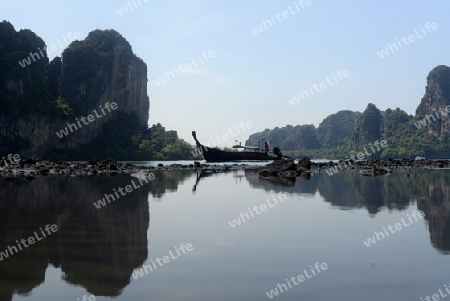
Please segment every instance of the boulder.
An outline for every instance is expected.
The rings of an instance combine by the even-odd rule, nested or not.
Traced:
[[[302,157],[304,158],[300,159],[297,165],[297,170],[303,172],[312,170],[311,169],[311,164],[312,164],[311,160],[307,157]]]

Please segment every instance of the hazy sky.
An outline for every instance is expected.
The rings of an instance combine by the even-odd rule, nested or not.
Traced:
[[[251,122],[252,126],[235,138],[244,142],[251,133],[278,126],[305,124],[317,125],[328,115],[344,109],[363,111],[370,101],[380,109],[400,107],[412,116],[425,91],[426,77],[430,70],[439,64],[450,65],[449,21],[450,1],[446,0],[376,0],[314,0],[301,2],[289,0],[268,1],[238,0],[219,1],[211,0],[183,0],[175,1],[135,0],[136,8],[131,1],[120,0],[102,1],[2,0],[0,20],[9,20],[16,29],[31,29],[49,45],[63,40],[69,32],[79,32],[82,40],[94,29],[116,29],[132,46],[134,53],[145,61],[148,67],[148,93],[150,97],[150,124],[160,122],[168,129],[177,130],[180,137],[193,144],[190,131],[195,130],[200,141],[207,143],[217,135],[223,135],[242,121]],[[183,72],[178,71],[174,78],[158,86],[154,82],[182,64]],[[313,91],[298,103],[291,105],[288,100],[296,96],[300,91]],[[380,51],[386,47],[392,43],[388,56],[380,58]],[[253,33],[263,20],[267,22],[261,33]],[[116,10],[128,5],[128,12],[119,14]],[[232,146],[231,139],[219,146]],[[336,76],[339,69],[348,76]],[[62,48],[48,56],[60,55]],[[204,52],[207,59],[196,57]]]

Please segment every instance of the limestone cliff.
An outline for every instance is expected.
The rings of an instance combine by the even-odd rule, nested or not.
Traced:
[[[445,109],[446,105],[450,105],[450,67],[442,65],[440,65],[431,70],[427,78],[427,84],[425,94],[416,110],[417,115],[433,115],[434,117],[430,117],[430,122],[428,122],[428,132],[436,137],[440,137],[450,129],[450,119],[447,113],[446,115],[439,113],[433,114],[441,108]]]
[[[81,107],[89,113],[107,102],[116,102],[121,112],[128,114],[135,114],[141,125],[147,125],[149,114],[149,98],[147,94],[147,66],[142,60],[133,54],[131,46],[120,34],[113,30],[95,30],[89,34],[84,41],[74,41],[62,54],[63,59],[61,81],[61,97],[75,107]],[[108,115],[102,122],[109,120]]]
[[[120,34],[113,30],[94,30],[82,41],[73,41],[63,53],[61,58],[57,57],[50,62],[47,57],[43,40],[29,30],[16,31],[10,23],[3,21],[0,26],[0,153],[17,153],[25,157],[31,156],[46,157],[55,152],[63,153],[80,148],[94,141],[101,135],[105,126],[115,120],[120,113],[137,122],[140,127],[146,129],[149,116],[149,98],[147,94],[147,65],[133,53],[130,45]],[[94,114],[95,120],[73,127],[73,131],[60,137],[56,133],[66,128],[69,124],[76,124],[83,117],[87,118],[90,114]],[[101,110],[108,103],[117,103],[117,109],[103,114]],[[132,136],[136,132],[130,132],[128,136]]]
[[[381,131],[383,119],[380,110],[373,104],[369,103],[366,109],[357,121],[356,126],[354,133],[354,142],[357,144],[364,144],[371,143],[381,138]]]

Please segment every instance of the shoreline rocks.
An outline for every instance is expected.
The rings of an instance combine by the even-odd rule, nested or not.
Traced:
[[[423,159],[419,160],[409,159],[390,159],[392,158],[386,160],[378,159],[367,160],[363,161],[341,160],[338,162],[334,162],[330,161],[328,162],[312,163],[312,167],[321,169],[325,168],[336,167],[342,167],[342,169],[349,169],[360,168],[364,169],[375,168],[386,168],[391,170],[401,168],[431,168],[433,169],[450,168],[450,160],[429,160]]]
[[[287,159],[277,160],[262,167],[258,174],[261,177],[269,178],[270,177],[296,177],[301,175],[305,173],[310,173],[312,162],[306,157],[304,157],[296,164],[294,160]]]
[[[156,170],[191,170],[195,171],[202,170],[214,172],[220,172],[230,170],[253,168],[258,168],[258,166],[252,166],[245,164],[231,164],[219,165],[201,164],[198,162],[193,162],[193,164],[177,164],[165,165],[160,163],[156,166],[146,166],[123,162],[119,162],[111,158],[101,161],[96,159],[79,162],[42,160],[37,158],[27,158],[6,166],[0,167],[0,179],[7,180],[11,180],[17,178],[23,178],[28,180],[32,180],[38,177],[55,176],[68,176],[72,177],[81,176],[114,176],[119,173],[134,174],[132,173],[146,172]]]
[[[0,166],[0,179],[9,180],[17,178],[24,178],[30,180],[38,177],[49,176],[68,176],[72,177],[81,176],[114,176],[118,173],[125,173],[130,174],[142,171],[157,170],[187,170],[211,172],[225,172],[231,170],[253,169],[258,170],[259,176],[267,178],[271,177],[294,178],[299,176],[308,177],[312,174],[325,171],[328,168],[337,168],[340,170],[361,168],[361,174],[372,176],[384,174],[393,170],[401,168],[434,169],[450,168],[450,160],[420,160],[404,159],[396,160],[392,159],[384,160],[380,160],[325,162],[312,162],[309,158],[305,157],[296,162],[293,160],[277,160],[265,165],[254,165],[233,163],[220,165],[212,164],[202,164],[196,161],[191,164],[180,164],[176,163],[168,165],[160,163],[156,166],[146,166],[123,162],[119,162],[113,159],[108,159],[101,161],[96,159],[80,162],[52,161],[35,158],[22,159],[14,164],[6,166]]]
[[[391,159],[383,160],[379,159],[362,161],[348,160],[341,160],[337,162],[330,161],[328,162],[313,162],[307,157],[303,157],[296,165],[294,160],[277,160],[262,167],[258,174],[261,178],[288,177],[309,176],[318,173],[323,172],[327,169],[332,169],[341,171],[347,169],[360,169],[360,175],[369,176],[373,177],[385,175],[393,172],[393,170],[401,168],[420,169],[439,169],[450,168],[450,160],[427,160],[422,158],[418,160],[408,159]]]

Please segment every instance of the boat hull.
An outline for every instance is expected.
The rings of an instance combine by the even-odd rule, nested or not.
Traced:
[[[276,160],[281,159],[277,156],[270,155],[262,152],[233,152],[225,151],[214,148],[209,148],[201,154],[207,162],[218,162],[241,161],[265,161]]]

